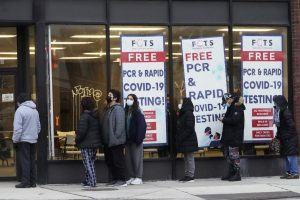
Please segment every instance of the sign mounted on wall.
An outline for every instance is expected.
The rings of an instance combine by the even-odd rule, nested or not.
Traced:
[[[9,102],[14,102],[14,94],[12,93],[8,93],[6,94],[2,94],[2,100],[3,104],[5,101],[6,103]]]
[[[282,36],[250,36],[242,35],[242,50],[241,54],[242,68],[242,83],[244,102],[246,107],[245,114],[245,118],[244,141],[247,142],[270,140],[275,136],[276,128],[273,124],[273,95],[282,95],[283,91],[283,62],[284,56],[282,48]]]
[[[222,124],[218,119],[224,115],[227,109],[221,104],[223,94],[227,92],[226,70],[224,50],[223,37],[211,37],[209,38],[187,39],[182,39],[182,52],[184,69],[186,97],[190,97],[194,105],[195,127],[197,135],[199,147],[217,147],[220,139],[222,131]]]
[[[147,128],[146,137],[143,144],[167,144],[166,115],[166,105],[165,74],[165,63],[166,57],[164,49],[164,38],[162,35],[146,36],[122,35],[121,38],[121,54],[123,89],[123,95],[124,101],[129,94],[134,94],[138,96],[139,104],[143,111],[147,122]]]

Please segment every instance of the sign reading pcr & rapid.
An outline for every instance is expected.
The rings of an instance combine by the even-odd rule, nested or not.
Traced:
[[[122,67],[123,89],[123,95],[124,101],[129,94],[135,94],[138,98],[140,107],[141,107],[144,113],[147,124],[147,128],[146,137],[144,141],[145,144],[163,144],[167,143],[166,130],[166,111],[165,78],[165,60],[164,41],[164,37],[159,35],[155,36],[137,36],[123,35],[121,38],[121,59]]]
[[[244,140],[247,141],[269,140],[273,138],[276,130],[275,126],[273,124],[273,95],[282,95],[283,82],[282,81],[283,73],[282,64],[283,60],[282,43],[282,36],[243,36],[242,38],[242,50],[241,54],[242,68],[242,78],[244,103],[246,107],[245,114],[245,119]]]
[[[218,119],[223,116],[226,111],[225,107],[221,103],[223,94],[227,92],[226,72],[224,51],[223,38],[221,37],[213,37],[209,38],[189,39],[182,39],[182,52],[184,68],[185,82],[186,96],[191,98],[194,105],[195,125],[199,147],[205,147],[212,146],[211,144],[218,141],[222,132],[222,124]]]

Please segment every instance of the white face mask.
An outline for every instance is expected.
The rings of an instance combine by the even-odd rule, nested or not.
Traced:
[[[178,109],[180,110],[182,108],[182,104],[178,104]]]
[[[126,103],[128,106],[132,106],[134,102],[133,100],[128,99],[126,102]]]

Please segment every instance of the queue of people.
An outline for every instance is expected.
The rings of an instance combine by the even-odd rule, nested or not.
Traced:
[[[76,132],[76,146],[80,149],[85,170],[84,178],[82,185],[89,188],[96,187],[97,182],[95,166],[96,152],[102,146],[104,150],[105,161],[111,176],[110,182],[106,185],[113,186],[126,186],[129,184],[136,185],[143,184],[143,141],[145,137],[147,127],[144,114],[139,105],[138,98],[135,94],[129,94],[126,99],[125,109],[121,103],[122,100],[120,92],[112,89],[108,91],[107,99],[107,105],[103,113],[99,112],[93,99],[89,97],[82,98],[81,103],[81,114]],[[36,106],[32,100],[25,94],[21,94],[17,99],[18,108],[15,114],[13,140],[21,165],[22,178],[20,184],[16,185],[17,188],[27,188],[36,186],[35,152],[35,147],[41,127]],[[240,151],[243,143],[244,125],[245,118],[244,111],[246,108],[240,95],[236,94],[227,93],[223,95],[222,101],[223,105],[227,107],[226,112],[219,120],[223,125],[222,137],[220,142],[224,157],[227,163],[227,173],[222,176],[220,180],[237,181],[241,181],[240,166]],[[276,139],[280,141],[281,154],[285,157],[286,169],[284,175],[280,178],[287,179],[292,179],[299,178],[297,157],[298,151],[298,139],[292,115],[288,108],[288,103],[284,96],[280,95],[274,97],[274,123],[277,127]],[[178,181],[185,182],[193,182],[195,175],[195,161],[193,153],[198,150],[198,145],[195,126],[194,106],[190,98],[183,98],[178,106],[178,114],[176,134],[176,151],[184,155],[184,176]]]

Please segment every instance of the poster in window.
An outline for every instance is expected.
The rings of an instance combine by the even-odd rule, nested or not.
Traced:
[[[223,37],[208,37],[210,38],[186,39],[182,39],[182,51],[185,81],[186,96],[190,98],[194,104],[195,126],[199,147],[218,147],[222,132],[222,124],[218,119],[224,116],[226,109],[222,104],[222,95],[227,92],[226,70]]]
[[[246,107],[245,114],[245,118],[244,141],[247,142],[272,140],[271,139],[275,136],[276,128],[273,124],[273,95],[282,95],[283,91],[283,62],[284,56],[282,48],[282,36],[256,36],[242,35],[242,50],[241,54],[242,68],[242,83],[244,102]]]
[[[152,145],[165,144],[167,143],[166,116],[166,102],[165,65],[166,57],[164,47],[164,37],[161,35],[144,36],[128,35],[121,35],[121,53],[123,98],[125,99],[130,93],[137,95],[141,109],[142,107],[147,124],[147,128],[146,137],[144,141],[144,144]]]

